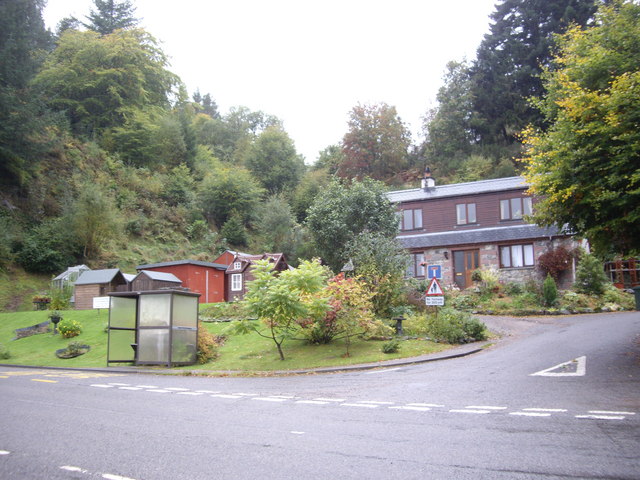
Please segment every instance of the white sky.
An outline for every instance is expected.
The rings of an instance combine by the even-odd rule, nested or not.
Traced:
[[[340,142],[346,132],[349,112],[356,104],[372,104],[383,102],[396,107],[399,115],[412,131],[415,139],[419,138],[423,116],[435,103],[435,97],[448,61],[474,58],[476,49],[489,27],[489,17],[497,0],[326,0],[319,2],[300,0],[134,0],[140,25],[157,38],[171,61],[170,70],[179,75],[191,94],[198,88],[202,94],[210,93],[223,115],[232,106],[243,106],[277,116],[308,164],[312,163],[326,146]],[[83,20],[93,6],[92,0],[49,0],[43,15],[47,26],[53,30],[60,19],[71,14]]]

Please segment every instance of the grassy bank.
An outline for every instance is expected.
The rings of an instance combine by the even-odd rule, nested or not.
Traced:
[[[298,340],[290,340],[284,343],[285,361],[281,361],[272,341],[252,333],[247,335],[228,335],[219,350],[219,356],[215,361],[202,365],[194,365],[182,369],[218,370],[265,371],[348,365],[407,357],[437,352],[451,347],[447,345],[423,340],[403,340],[399,353],[385,354],[381,351],[383,341],[352,339],[349,357],[345,356],[346,346],[343,339],[328,345],[310,345]],[[39,366],[72,367],[106,367],[108,333],[104,332],[108,321],[108,312],[92,310],[78,311],[71,310],[62,312],[64,318],[78,321],[84,329],[80,335],[71,339],[65,339],[50,332],[14,340],[16,329],[30,326],[46,321],[49,311],[35,311],[0,314],[0,342],[10,354],[9,359],[0,359],[0,363]],[[64,348],[72,341],[90,345],[91,349],[87,354],[71,359],[60,359],[55,356],[55,351]],[[230,323],[204,323],[204,327],[216,335],[225,335]]]

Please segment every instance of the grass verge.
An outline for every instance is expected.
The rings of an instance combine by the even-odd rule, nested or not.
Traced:
[[[404,340],[398,353],[384,354],[381,349],[383,341],[352,339],[349,358],[345,356],[346,345],[342,339],[328,345],[311,345],[299,340],[289,340],[284,343],[285,360],[281,361],[272,341],[252,333],[247,335],[229,336],[219,350],[219,356],[215,361],[205,364],[179,368],[174,370],[263,371],[287,370],[350,365],[422,355],[445,350],[451,346],[423,340]],[[0,314],[0,343],[11,353],[9,359],[0,360],[0,363],[37,366],[72,367],[106,367],[107,337],[105,330],[108,320],[108,311],[85,310],[81,311],[70,310],[62,312],[64,319],[72,319],[81,323],[83,330],[79,336],[67,340],[50,332],[11,341],[15,336],[15,329],[26,327],[47,321],[49,311],[37,311]],[[84,355],[70,359],[60,359],[55,356],[55,351],[66,347],[72,340],[91,346],[91,350]],[[229,323],[205,323],[204,327],[216,335],[224,335]]]

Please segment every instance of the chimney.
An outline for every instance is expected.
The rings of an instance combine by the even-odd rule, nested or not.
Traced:
[[[436,187],[435,186],[435,180],[436,179],[432,178],[430,168],[427,166],[425,169],[423,177],[421,181],[421,187],[424,191],[425,190]]]

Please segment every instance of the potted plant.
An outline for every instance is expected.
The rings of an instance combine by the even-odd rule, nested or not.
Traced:
[[[54,335],[57,333],[56,328],[58,324],[62,319],[63,318],[60,312],[56,310],[49,312],[49,319],[54,325],[53,333]]]
[[[51,297],[47,295],[35,295],[32,299],[32,301],[34,305],[34,309],[37,310],[45,310],[51,301]]]

